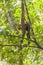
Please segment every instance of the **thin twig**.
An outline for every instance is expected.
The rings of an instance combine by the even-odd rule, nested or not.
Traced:
[[[19,45],[17,44],[0,44],[0,46],[15,46],[19,47]]]

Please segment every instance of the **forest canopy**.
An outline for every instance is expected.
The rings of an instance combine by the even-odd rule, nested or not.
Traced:
[[[41,0],[0,0],[0,61],[3,61],[4,60],[10,64],[8,65],[43,65],[43,1]]]

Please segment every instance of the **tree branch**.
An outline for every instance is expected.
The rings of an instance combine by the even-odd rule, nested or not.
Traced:
[[[17,28],[15,26],[14,22],[12,20],[12,16],[10,11],[8,11],[7,14],[8,20],[10,24],[10,27],[11,25],[12,29],[17,30]]]
[[[25,0],[24,1],[25,6],[28,19],[29,23],[30,23],[31,29],[33,36],[34,41],[36,45],[40,48],[41,48],[41,47],[36,40],[33,28],[32,27],[30,18],[27,7]]]
[[[41,48],[36,46],[30,46],[27,44],[0,44],[0,46],[4,46],[2,47],[7,46],[14,46],[18,47],[22,46],[22,49],[26,47],[37,48],[38,48],[43,50],[42,46]]]
[[[43,47],[42,47],[38,45],[40,44],[33,39],[30,39],[30,41],[36,44],[37,44],[38,44],[37,46],[39,47],[37,48],[43,49]],[[21,38],[20,36],[8,34],[9,37],[10,35],[10,39],[12,37],[16,37]],[[29,45],[28,44],[24,44],[23,47],[28,47]],[[19,46],[16,44],[14,44],[14,46]],[[27,38],[23,38],[24,39],[29,40]],[[13,46],[12,44],[11,46]],[[2,42],[2,41],[1,40],[1,42]],[[9,46],[9,45],[8,44],[8,46]]]

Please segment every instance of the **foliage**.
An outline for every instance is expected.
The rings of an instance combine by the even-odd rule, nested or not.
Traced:
[[[21,0],[20,1],[18,0],[0,0],[0,44],[11,44],[9,45],[14,44],[20,44],[20,42],[21,38],[19,37],[17,37],[19,35],[20,36],[22,33],[23,32],[18,30],[18,34],[17,31],[13,30],[12,29],[10,25],[8,20],[7,13],[9,10],[12,14],[12,18],[13,22],[16,26],[17,29],[19,23],[21,23]],[[22,54],[22,58],[23,62],[24,65],[35,65],[33,64],[38,65],[43,65],[43,50],[37,48],[27,47],[23,48],[20,52],[19,47],[15,46],[0,46],[0,54],[1,60],[4,60],[8,62],[12,65],[16,64],[19,65],[19,61],[20,57],[19,59],[20,54]],[[37,1],[33,0],[29,0],[31,1],[27,0],[26,2],[28,9],[28,10],[30,17],[33,29],[34,29],[35,36],[37,40],[41,47],[42,46],[43,48],[43,1],[41,0],[35,0]],[[25,38],[23,41],[23,44],[27,44],[28,42]],[[30,45],[35,46],[36,46],[32,41]],[[12,35],[17,35],[17,36],[9,36],[9,34]],[[27,16],[25,13],[26,17],[27,22],[28,21]],[[31,35],[32,37],[32,32]],[[26,35],[25,36],[26,38]]]

